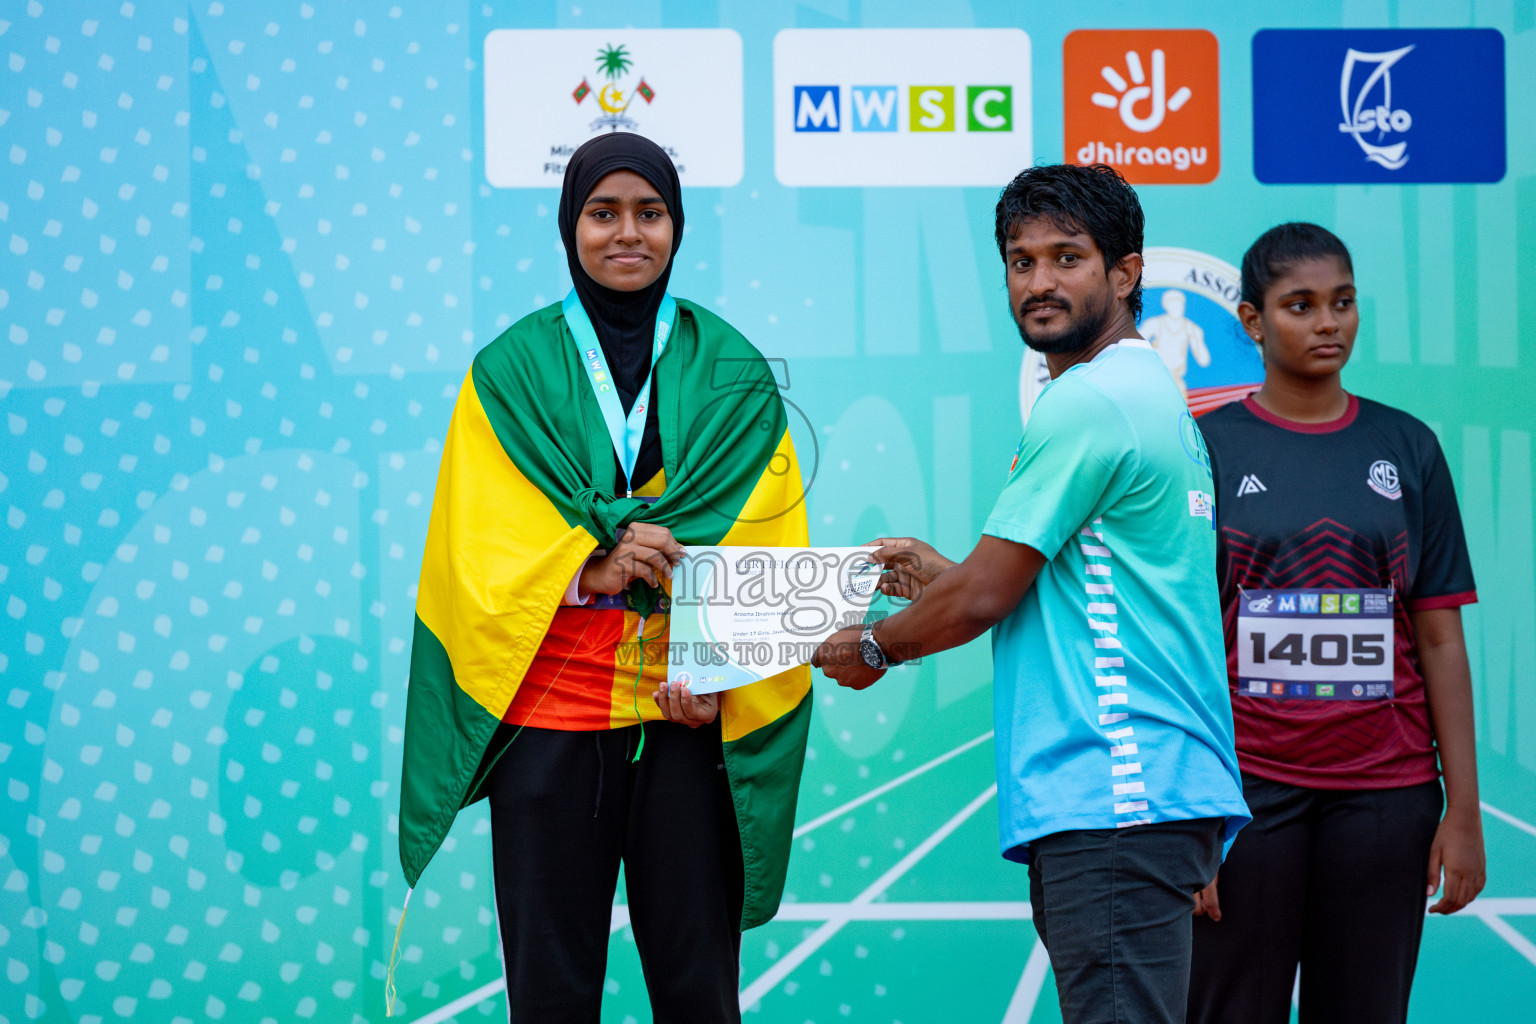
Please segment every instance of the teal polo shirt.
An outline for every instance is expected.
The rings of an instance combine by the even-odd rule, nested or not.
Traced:
[[[1005,858],[1024,862],[1031,840],[1065,830],[1114,828],[1207,817],[1226,818],[1226,846],[1248,819],[1236,757],[1217,581],[1211,471],[1203,440],[1176,384],[1150,345],[1138,339],[1122,341],[1049,383],[1034,404],[1010,476],[983,532],[1034,548],[1048,560],[1019,606],[994,629],[994,694],[1001,847]]]

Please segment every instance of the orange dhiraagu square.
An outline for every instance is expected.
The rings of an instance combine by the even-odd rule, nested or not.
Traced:
[[[1068,35],[1064,43],[1064,160],[1081,164],[1108,163],[1133,184],[1200,184],[1215,180],[1220,168],[1220,126],[1218,42],[1208,30],[1185,30],[1077,30]]]

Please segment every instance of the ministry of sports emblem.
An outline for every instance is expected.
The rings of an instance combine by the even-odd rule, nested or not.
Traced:
[[[595,101],[601,112],[591,124],[592,131],[638,130],[640,124],[627,114],[636,99],[641,99],[648,105],[655,101],[656,93],[642,75],[634,86],[626,91],[622,86],[624,77],[632,69],[633,61],[625,46],[608,44],[599,49],[596,59],[597,68],[604,81],[595,91],[585,76],[571,95],[579,106],[596,91]]]
[[[742,50],[740,35],[726,29],[526,30],[503,29],[489,32],[485,44],[485,166],[488,183],[498,187],[560,187],[567,160],[577,147],[596,134],[622,131],[639,133],[656,142],[672,157],[683,185],[725,187],[739,182],[743,167]]]

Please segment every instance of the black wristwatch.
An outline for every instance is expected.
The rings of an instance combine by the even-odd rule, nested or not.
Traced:
[[[874,636],[873,622],[864,626],[859,645],[859,652],[863,660],[872,668],[879,670],[883,670],[899,665],[900,661],[890,660]]]

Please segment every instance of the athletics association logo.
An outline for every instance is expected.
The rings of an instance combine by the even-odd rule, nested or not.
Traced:
[[[1370,467],[1367,483],[1375,492],[1391,500],[1399,500],[1402,495],[1398,472],[1394,464],[1385,460],[1378,460]]]
[[[738,183],[743,171],[742,51],[740,36],[724,29],[575,30],[502,30],[490,31],[485,41],[485,162],[487,182],[498,187],[559,187],[569,157],[581,143],[597,134],[623,131],[645,134],[670,154],[683,185],[728,186]]]
[[[1419,183],[1493,182],[1503,178],[1506,166],[1504,38],[1496,28],[1468,29],[1264,29],[1254,35],[1252,49],[1254,173],[1263,183]]]
[[[1109,163],[1131,183],[1206,183],[1215,179],[1220,169],[1220,131],[1218,45],[1215,36],[1204,30],[1077,30],[1068,35],[1063,45],[1065,154],[1080,164]]]
[[[1190,249],[1158,246],[1145,248],[1142,280],[1144,317],[1139,328],[1184,394],[1194,417],[1253,393],[1263,381],[1263,364],[1257,347],[1242,329],[1236,313],[1240,297],[1240,277],[1237,268],[1211,255]],[[1026,346],[1020,380],[1020,416],[1026,421],[1033,403],[1050,380],[1044,356]]]
[[[774,39],[775,169],[779,183],[790,186],[974,185],[998,186],[1031,162],[1029,38],[1019,29],[786,29]]]

